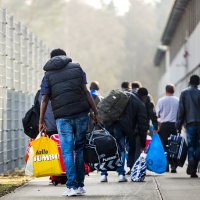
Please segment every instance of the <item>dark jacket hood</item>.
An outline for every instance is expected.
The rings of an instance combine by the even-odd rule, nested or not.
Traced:
[[[72,59],[68,57],[63,55],[64,56],[56,56],[52,58],[47,62],[43,68],[44,71],[46,71],[59,70],[65,67],[68,63],[72,62]]]

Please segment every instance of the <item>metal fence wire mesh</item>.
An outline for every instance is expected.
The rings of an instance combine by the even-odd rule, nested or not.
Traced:
[[[8,16],[5,9],[0,10],[0,174],[18,168],[24,167],[24,157],[28,141],[28,137],[23,133],[22,120],[26,112],[32,106],[34,96],[39,87],[43,73],[42,67],[47,59],[50,50],[45,46],[43,42],[36,37],[24,26],[19,23],[14,21],[14,17]]]

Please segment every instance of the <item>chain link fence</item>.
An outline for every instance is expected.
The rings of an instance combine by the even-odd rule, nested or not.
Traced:
[[[8,16],[5,9],[0,10],[0,174],[18,168],[24,167],[24,157],[28,141],[28,137],[23,132],[22,123],[22,119],[26,112],[32,106],[34,96],[39,87],[43,73],[42,67],[47,59],[49,54],[49,49],[44,44],[44,43],[35,36],[24,26],[19,22],[15,22],[14,17]]]

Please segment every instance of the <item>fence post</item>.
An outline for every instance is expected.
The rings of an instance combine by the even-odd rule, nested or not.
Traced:
[[[3,71],[2,69],[3,77],[3,95],[4,99],[3,104],[3,129],[2,127],[3,135],[3,144],[4,158],[3,162],[4,166],[4,171],[6,171],[8,170],[7,159],[8,161],[7,140],[7,111],[6,113],[7,105],[7,70],[6,55],[7,57],[6,50],[6,39],[7,41],[6,32],[7,19],[6,16],[7,14],[5,9],[3,9],[2,16],[2,36],[3,34],[2,41],[2,59]]]

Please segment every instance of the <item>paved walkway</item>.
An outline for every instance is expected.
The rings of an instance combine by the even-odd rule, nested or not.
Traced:
[[[102,200],[158,200],[162,199],[167,200],[200,200],[200,178],[196,179],[192,179],[185,174],[185,169],[179,168],[177,174],[166,173],[162,175],[154,175],[148,171],[148,175],[145,179],[145,182],[139,183],[134,183],[130,181],[126,183],[118,183],[118,178],[116,173],[109,173],[108,183],[99,183],[99,175],[95,171],[86,177],[85,187],[87,191],[86,196],[68,197],[64,197],[61,195],[66,189],[64,185],[52,186],[49,182],[48,178],[37,178],[33,180],[24,186],[5,196],[0,199],[1,200],[57,200],[69,198],[73,200],[74,199]]]

